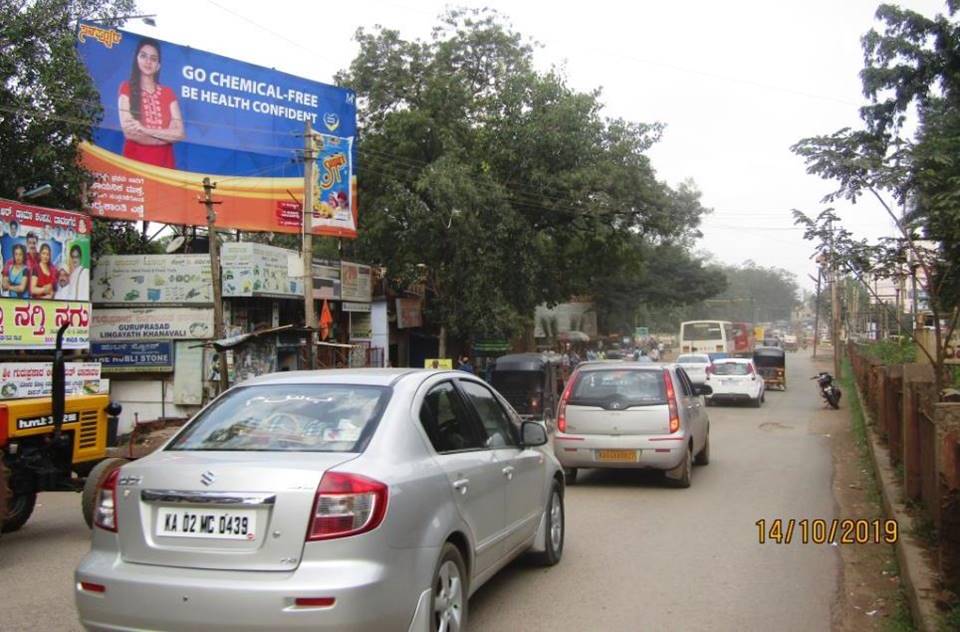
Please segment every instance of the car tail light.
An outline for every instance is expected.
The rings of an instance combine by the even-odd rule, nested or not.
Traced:
[[[117,501],[116,488],[120,470],[117,468],[111,472],[103,482],[97,492],[94,517],[94,524],[99,528],[113,532],[117,532],[118,523],[117,516]]]
[[[87,582],[81,581],[79,584],[80,589],[86,592],[98,593],[102,594],[106,592],[106,588],[105,585],[95,583],[91,582]]]
[[[672,379],[668,370],[665,370],[663,374],[669,412],[669,433],[676,433],[679,429],[680,423],[677,400]]]
[[[388,498],[388,489],[386,485],[378,481],[354,474],[335,472],[327,472],[323,476],[317,490],[307,536],[307,541],[324,540],[351,536],[371,531],[380,525],[385,517]]]
[[[570,377],[565,387],[558,405],[557,418],[557,430],[560,432],[566,432],[566,420],[565,413],[567,403],[572,391],[575,381],[578,377],[576,373]]]
[[[299,597],[294,599],[294,605],[298,607],[319,608],[317,607],[327,608],[331,607],[335,604],[336,599],[332,597]]]
[[[7,445],[9,429],[8,431],[8,408],[4,405],[0,405],[0,449]]]
[[[540,398],[538,397],[533,397],[530,401],[530,409],[533,411],[538,411],[540,407]]]

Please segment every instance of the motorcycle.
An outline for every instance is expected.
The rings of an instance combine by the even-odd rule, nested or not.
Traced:
[[[842,393],[840,388],[834,384],[834,380],[833,376],[826,372],[822,372],[810,379],[816,380],[820,391],[821,397],[834,409],[838,409]]]

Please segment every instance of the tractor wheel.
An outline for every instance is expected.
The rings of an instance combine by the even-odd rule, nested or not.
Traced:
[[[0,533],[2,533],[8,506],[8,501],[10,494],[8,485],[9,475],[9,471],[3,461],[2,457],[0,457]]]
[[[81,505],[83,516],[88,528],[92,529],[95,506],[97,499],[97,493],[104,480],[115,470],[129,462],[128,460],[120,458],[108,458],[99,462],[90,472],[85,481],[82,494]]]
[[[14,495],[8,501],[6,516],[3,521],[2,530],[5,533],[13,532],[20,529],[27,521],[33,512],[37,498],[36,492],[24,494]]]

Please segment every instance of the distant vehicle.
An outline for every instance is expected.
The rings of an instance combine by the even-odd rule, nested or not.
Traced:
[[[561,398],[557,419],[558,431],[554,438],[555,455],[564,467],[569,483],[575,482],[579,468],[650,468],[664,471],[668,480],[678,487],[690,487],[693,464],[709,464],[709,418],[700,396],[711,394],[710,387],[692,383],[682,366],[630,363],[613,364],[598,362],[580,365],[570,379]]]
[[[765,387],[763,378],[759,377],[752,361],[748,359],[736,358],[721,359],[713,364],[713,369],[707,377],[706,384],[710,386],[713,392],[706,400],[709,405],[722,402],[748,402],[755,407],[760,407],[765,400]]]
[[[782,341],[782,345],[785,351],[789,351],[794,352],[799,349],[798,337],[795,335],[784,335]]]
[[[546,566],[560,561],[564,545],[564,478],[541,423],[520,420],[506,402],[482,380],[464,372],[385,369],[274,373],[232,388],[199,413],[161,450],[112,472],[98,490],[92,547],[75,572],[75,596],[81,622],[87,629],[354,630],[454,630],[468,628],[468,598],[510,560],[527,551]]]
[[[712,361],[709,354],[682,354],[676,359],[676,363],[682,366],[693,383],[698,384],[704,384],[708,372],[712,366]]]
[[[522,419],[543,422],[550,433],[555,429],[554,418],[557,402],[563,387],[559,355],[548,353],[522,353],[505,355],[497,358],[491,372],[491,384],[507,400]]]
[[[773,346],[759,346],[755,348],[753,359],[754,365],[764,381],[766,388],[778,388],[785,391],[787,387],[786,383],[785,358],[785,353],[782,348]]]
[[[700,321],[688,321],[681,324],[680,335],[680,349],[681,353],[731,352],[733,343],[733,326],[729,321],[711,320],[702,320]]]

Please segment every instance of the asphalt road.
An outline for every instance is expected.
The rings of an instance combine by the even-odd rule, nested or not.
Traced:
[[[658,476],[647,473],[582,471],[578,484],[567,491],[567,547],[560,565],[544,570],[520,561],[509,566],[475,595],[470,604],[471,629],[487,631],[678,630],[829,630],[838,583],[839,555],[831,545],[758,543],[756,520],[834,518],[835,508],[831,487],[832,467],[828,430],[831,411],[824,411],[812,382],[813,366],[804,353],[788,355],[789,391],[768,393],[764,408],[709,407],[711,422],[711,465],[695,468],[692,488],[684,490],[667,488]],[[33,518],[23,530],[0,539],[0,630],[77,630],[72,593],[72,571],[87,548],[89,533],[81,519],[78,494],[43,494]]]

